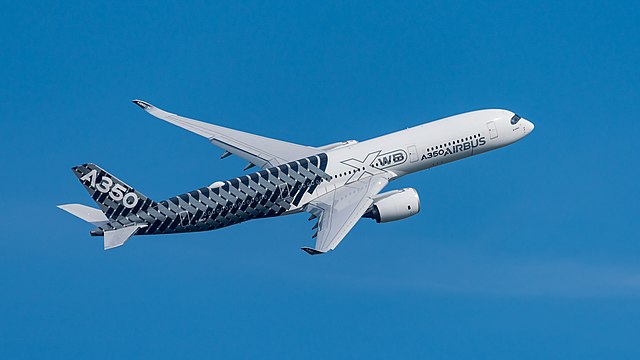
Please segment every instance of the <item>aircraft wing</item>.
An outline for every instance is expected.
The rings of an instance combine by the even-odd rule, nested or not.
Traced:
[[[388,183],[388,179],[383,175],[378,175],[365,178],[341,187],[326,194],[309,203],[304,210],[312,214],[310,220],[318,217],[318,223],[313,227],[318,230],[314,236],[316,240],[315,248],[303,247],[302,249],[312,255],[321,254],[334,249],[348,233],[369,208],[373,202],[372,198],[382,190]]]
[[[272,167],[319,153],[321,150],[313,147],[295,144],[248,133],[215,125],[208,123],[183,117],[172,113],[167,112],[141,100],[133,100],[133,102],[152,115],[165,121],[207,138],[213,144],[225,150],[221,158],[234,154],[248,161],[245,170],[255,166],[266,168]]]

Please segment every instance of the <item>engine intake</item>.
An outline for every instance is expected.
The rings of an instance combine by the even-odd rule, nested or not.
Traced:
[[[412,188],[404,188],[406,189],[396,190],[380,194],[374,199],[374,202],[371,208],[363,217],[375,219],[377,223],[390,222],[407,218],[416,214],[420,211],[420,202],[418,194],[416,190]]]

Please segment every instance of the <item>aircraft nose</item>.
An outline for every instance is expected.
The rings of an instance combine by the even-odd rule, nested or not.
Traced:
[[[534,126],[535,127],[533,123],[525,119],[523,119],[523,124],[525,136],[526,135],[530,133],[534,130]]]

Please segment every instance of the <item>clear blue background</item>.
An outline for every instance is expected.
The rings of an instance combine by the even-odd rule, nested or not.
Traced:
[[[447,2],[179,2],[160,4],[143,1],[128,3],[42,2],[3,3],[0,19],[1,248],[0,255],[0,358],[21,358],[482,358],[493,359],[640,358],[640,240],[638,226],[638,149],[640,82],[639,2],[576,1],[535,3]],[[218,160],[221,151],[197,136],[150,117],[129,101],[137,97],[180,114],[293,142],[316,146],[349,139],[365,139],[460,112],[493,107],[512,109],[537,124],[534,134],[507,148],[403,178],[388,189],[412,186],[422,195],[422,213],[403,221],[379,225],[363,219],[334,253],[311,258],[298,248],[312,244],[310,224],[303,215],[255,221],[208,233],[133,238],[122,248],[104,253],[100,238],[89,237],[90,226],[54,207],[71,201],[94,205],[69,168],[83,162],[95,162],[157,200],[243,173],[240,159]]]

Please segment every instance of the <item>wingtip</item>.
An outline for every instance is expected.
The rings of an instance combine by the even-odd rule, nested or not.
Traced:
[[[307,247],[302,247],[301,249],[311,255],[315,255],[324,254],[324,252],[320,251],[319,250]]]
[[[144,101],[136,99],[135,99],[131,101],[140,107],[145,110],[147,110],[154,107],[154,106]]]

